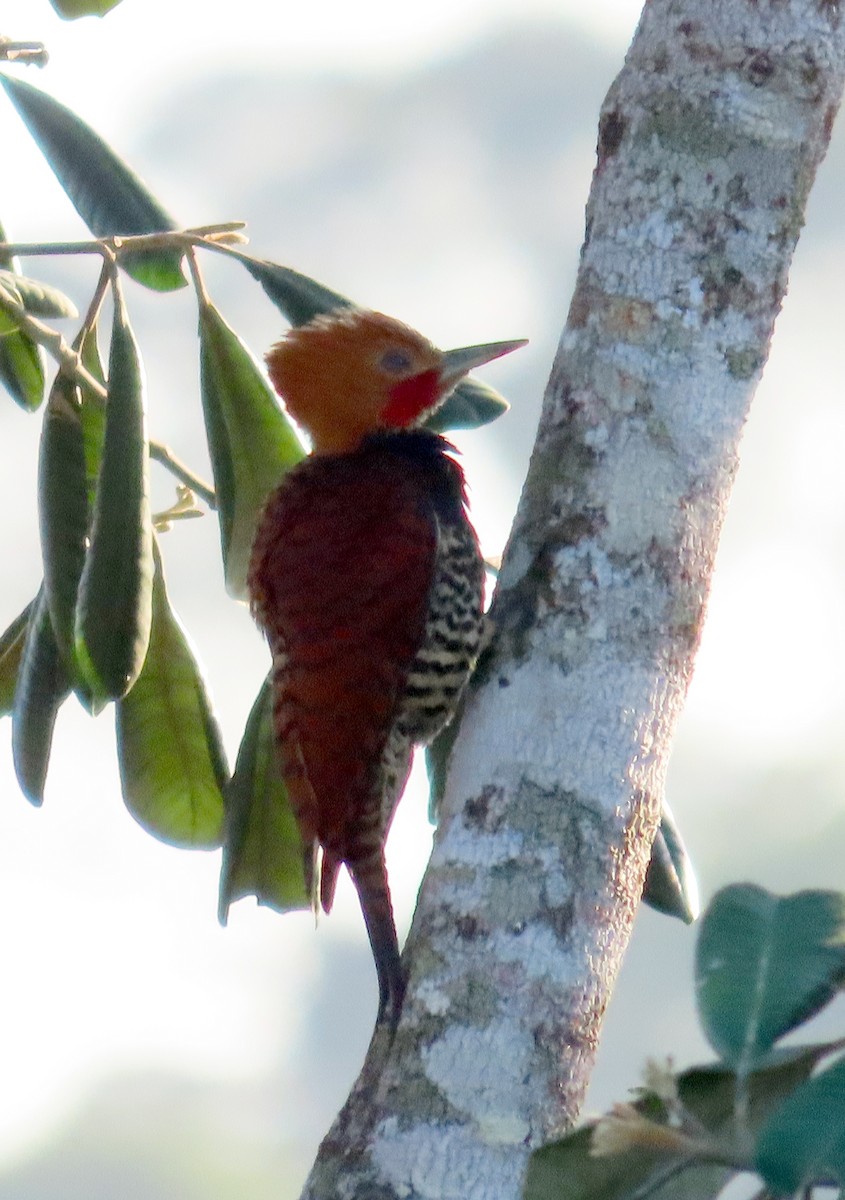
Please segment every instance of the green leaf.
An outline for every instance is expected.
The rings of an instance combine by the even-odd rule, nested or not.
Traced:
[[[727,887],[716,895],[703,919],[696,952],[696,988],[700,1018],[709,1041],[721,1056],[736,1067],[740,1075],[746,1074],[780,1037],[819,1011],[832,997],[845,976],[845,894],[829,891],[806,891],[782,898],[752,884]]]
[[[352,301],[313,279],[283,266],[266,260],[253,259],[245,255],[240,260],[252,276],[259,282],[270,299],[292,325],[297,326],[308,323],[315,316],[341,308],[354,307]]]
[[[55,721],[59,709],[70,692],[70,682],[63,666],[54,635],[43,589],[35,602],[29,623],[19,671],[12,714],[12,748],[14,765],[19,784],[27,799],[36,806],[42,803]]]
[[[105,435],[106,403],[104,398],[83,384],[81,390],[82,404],[80,415],[82,429],[89,503],[92,510],[95,505],[97,485],[101,468]],[[105,376],[100,356],[96,323],[84,333],[79,351],[83,365],[98,383],[105,385]]]
[[[4,250],[0,252],[0,265],[3,269],[18,273],[19,271],[19,264],[17,258]],[[0,242],[7,243],[10,241],[4,226],[0,222]]]
[[[259,902],[282,912],[311,907],[303,872],[303,848],[295,817],[290,807],[277,760],[273,727],[273,707],[272,684],[268,676],[251,710],[239,751],[235,771],[226,791],[226,822],[220,887],[219,920],[225,925],[231,903],[245,896],[255,895]]]
[[[28,623],[35,603],[33,600],[15,619],[0,637],[0,716],[6,716],[11,714],[14,702],[15,691],[26,638]]]
[[[43,401],[45,378],[43,352],[29,337],[19,332],[12,332],[0,337],[0,382],[20,407],[27,411],[35,411]],[[0,267],[17,275],[17,262],[11,255],[0,253]],[[0,225],[0,241],[8,241],[2,225]]]
[[[730,1169],[714,1164],[691,1165],[684,1161],[662,1158],[653,1153],[629,1150],[610,1157],[591,1157],[592,1128],[581,1128],[563,1140],[553,1143],[534,1153],[530,1158],[523,1191],[523,1200],[640,1200],[641,1196],[653,1200],[714,1200],[733,1173]]]
[[[839,1041],[776,1048],[768,1053],[747,1079],[748,1111],[748,1126],[751,1131],[759,1130],[783,1101],[808,1078],[819,1062],[841,1046]],[[736,1114],[737,1074],[719,1062],[688,1069],[679,1076],[679,1094],[685,1106],[692,1111],[709,1131],[718,1136],[726,1132],[734,1136]]]
[[[425,422],[427,428],[439,433],[463,429],[472,429],[488,424],[502,416],[510,407],[507,401],[492,387],[471,376],[461,381],[444,402]]]
[[[803,1084],[777,1110],[762,1130],[758,1141],[756,1159],[758,1170],[771,1191],[776,1194],[792,1194],[811,1184],[845,1184],[845,1059],[840,1059],[834,1065]]]
[[[103,16],[118,4],[121,0],[51,0],[52,6],[59,15],[65,19],[75,19],[89,15]]]
[[[79,584],[85,562],[90,518],[84,442],[81,418],[81,393],[75,383],[62,374],[58,374],[49,395],[41,433],[38,478],[39,519],[45,595],[60,653],[70,675],[76,675],[75,642],[75,615]]]
[[[20,318],[6,306],[11,303],[23,304],[22,296],[15,285],[15,277],[12,273],[3,271],[0,275],[0,324],[0,339],[20,329]]]
[[[96,237],[122,236],[175,230],[178,226],[137,176],[98,135],[74,113],[47,94],[19,79],[0,74],[0,82],[83,220]],[[121,258],[121,265],[139,282],[157,290],[172,290],[186,285],[180,252],[171,250],[149,250]]]
[[[77,696],[88,711],[97,711],[103,698],[93,696],[77,658],[75,623],[80,581],[84,567],[102,457],[105,426],[105,400],[87,385],[76,385],[60,374],[53,383],[42,427],[38,484],[39,518],[45,591],[55,634],[66,669],[73,680]],[[78,336],[73,344],[90,373],[102,384],[103,374],[98,352],[96,326]]]
[[[729,1168],[716,1164],[691,1165],[687,1159],[676,1159],[638,1146],[605,1158],[590,1155],[593,1123],[534,1153],[529,1161],[524,1192],[524,1200],[646,1200],[713,1200],[733,1173]],[[807,1078],[817,1062],[831,1051],[830,1043],[773,1052],[748,1081],[750,1128],[757,1129],[787,1096]],[[721,1064],[709,1064],[688,1069],[677,1078],[678,1094],[685,1108],[716,1138],[733,1135],[736,1074]],[[670,1121],[663,1101],[648,1092],[632,1106],[645,1117],[664,1126]]]
[[[429,744],[425,746],[424,752],[425,762],[429,783],[429,794],[428,817],[431,824],[436,825],[439,819],[439,813],[444,793],[451,752],[459,732],[466,700],[466,691],[461,697],[453,718]]]
[[[186,634],[169,603],[159,554],[156,548],[151,635],[143,668],[130,692],[116,706],[117,747],[124,800],[129,811],[144,828],[166,842],[179,846],[214,847],[221,842],[224,810],[223,788],[229,775],[221,736],[206,686]]]
[[[55,318],[74,317],[78,315],[75,305],[65,294],[48,284],[31,279],[6,269],[0,269],[0,286],[16,294],[28,312],[38,316]]]
[[[33,411],[39,407],[43,400],[45,379],[43,354],[38,346],[27,336],[18,332],[14,332],[0,338],[0,381],[20,407],[27,411]]]
[[[257,523],[267,498],[287,471],[305,456],[301,443],[249,350],[211,304],[203,303],[200,309],[201,391],[217,501],[226,584],[231,596],[245,598],[248,564]]]
[[[693,922],[699,914],[698,888],[692,864],[671,811],[664,801],[660,825],[653,845],[644,885],[643,900],[654,909],[667,915],[676,917],[688,924]]]
[[[102,464],[97,487],[90,544],[79,588],[76,619],[76,655],[84,678],[93,693],[95,708],[130,691],[142,668],[150,636],[153,565],[152,530],[149,506],[148,451],[142,366],[121,293],[115,279],[114,298],[115,303],[109,364],[109,392],[106,410]]]

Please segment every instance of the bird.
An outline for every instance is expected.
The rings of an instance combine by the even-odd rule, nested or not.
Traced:
[[[444,352],[404,323],[378,312],[344,307],[290,329],[265,355],[269,376],[288,413],[309,437],[312,452],[286,474],[263,508],[251,553],[247,583],[253,615],[267,637],[272,655],[273,725],[279,766],[302,841],[305,882],[314,910],[331,911],[340,865],[346,866],[357,891],[376,968],[379,992],[378,1024],[386,1017],[395,1031],[406,990],[385,863],[385,840],[409,774],[414,747],[431,741],[453,716],[481,647],[486,620],[483,610],[484,563],[468,513],[464,475],[449,441],[421,425],[470,370],[525,345],[525,339],[471,346]]]

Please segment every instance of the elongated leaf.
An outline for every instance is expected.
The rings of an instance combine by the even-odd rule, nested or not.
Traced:
[[[30,338],[18,332],[14,332],[0,338],[0,381],[20,407],[28,411],[35,411],[43,401],[45,379],[43,355],[40,349]]]
[[[16,293],[28,312],[37,316],[59,318],[78,316],[75,305],[65,294],[48,284],[21,275],[6,269],[0,269],[0,286]]]
[[[137,176],[100,137],[74,113],[47,94],[19,79],[0,74],[0,82],[83,220],[97,237],[143,234],[174,230],[178,226]],[[138,281],[157,290],[170,290],[186,285],[180,253],[172,251],[157,250],[140,252],[121,260],[124,267]]]
[[[819,1062],[841,1047],[841,1042],[825,1042],[785,1047],[777,1047],[766,1055],[747,1079],[748,1107],[747,1119],[750,1132],[759,1131],[784,1100],[809,1078]],[[679,1076],[679,1093],[683,1102],[699,1119],[708,1130],[717,1135],[735,1132],[737,1081],[736,1073],[719,1062],[688,1069]]]
[[[52,5],[57,13],[65,19],[76,19],[83,16],[92,15],[103,16],[118,4],[121,0],[51,0]]]
[[[423,751],[429,783],[428,819],[435,826],[439,819],[439,814],[445,788],[449,763],[453,746],[460,729],[466,698],[464,694],[460,700],[454,717]]]
[[[218,512],[227,590],[236,598],[245,598],[247,570],[256,525],[266,500],[286,472],[304,456],[302,445],[250,352],[211,304],[203,304],[200,311],[201,377],[202,399],[218,504]]]
[[[261,285],[268,296],[293,326],[305,324],[316,316],[341,308],[354,307],[353,301],[311,278],[268,260],[250,259],[245,255],[241,260],[246,268]],[[460,382],[448,398],[426,422],[426,426],[436,432],[475,428],[491,422],[508,410],[509,403],[494,389],[474,378],[468,377]]]
[[[82,401],[80,416],[82,429],[89,503],[92,510],[95,502],[97,485],[101,468],[105,434],[106,401],[89,387],[82,386],[80,390]],[[99,351],[97,326],[96,322],[84,335],[79,351],[83,364],[91,375],[101,384],[105,384],[105,377]]]
[[[219,919],[225,925],[230,904],[243,897],[254,894],[258,901],[281,912],[308,908],[310,904],[303,873],[303,849],[295,818],[291,810],[277,761],[273,729],[271,680],[267,678],[249,715],[238,755],[235,772],[226,791],[226,822],[220,886]]]
[[[530,1158],[523,1193],[524,1200],[638,1200],[642,1195],[654,1200],[713,1200],[733,1173],[726,1167],[711,1164],[692,1165],[643,1151],[628,1150],[611,1157],[596,1158],[591,1155],[592,1127],[582,1127],[561,1141],[553,1143],[534,1153]]]
[[[781,898],[759,887],[747,884],[727,887],[716,895],[703,919],[696,952],[696,990],[701,1021],[711,1046],[742,1074],[747,1073],[779,1038],[817,1012],[828,1002],[845,976],[845,894],[831,891],[805,891]]]
[[[698,888],[692,864],[670,809],[664,802],[660,825],[653,846],[644,886],[643,900],[656,910],[677,918],[688,924],[695,920],[699,912]]]
[[[272,302],[278,307],[289,322],[295,326],[306,324],[317,315],[329,312],[339,308],[354,307],[352,301],[313,279],[283,266],[266,260],[252,259],[244,256],[241,260],[248,271],[261,285]]]
[[[31,615],[18,676],[12,715],[12,742],[13,760],[19,784],[27,799],[36,806],[42,803],[55,721],[59,709],[70,692],[70,682],[63,666],[54,635],[43,589],[39,594]]]
[[[150,637],[153,565],[152,532],[149,505],[148,463],[143,370],[120,290],[116,288],[109,366],[109,395],[106,412],[102,465],[98,482],[90,544],[79,588],[76,622],[76,653],[80,668],[94,697],[95,707],[126,694],[140,673]]]
[[[14,282],[16,277],[9,272],[0,272],[0,338],[4,338],[11,333],[19,330],[21,322],[19,317],[10,306],[11,304],[23,305],[23,299]]]
[[[16,685],[24,648],[29,620],[35,602],[33,601],[20,613],[0,637],[0,716],[10,715],[13,707]]]
[[[116,706],[117,745],[124,800],[129,811],[144,828],[170,844],[194,847],[215,847],[221,842],[224,810],[223,790],[229,774],[219,728],[213,713],[207,689],[186,634],[170,606],[159,555],[156,550],[152,624],[149,646],[143,668],[130,692]]]
[[[39,519],[44,579],[44,591],[60,653],[69,673],[76,675],[75,646],[75,617],[78,589],[85,561],[90,520],[84,442],[81,418],[81,396],[79,388],[65,376],[59,373],[51,389],[43,422],[40,446],[38,487]]]
[[[19,273],[19,262],[14,256],[4,250],[0,252],[0,268]],[[0,222],[0,242],[6,243],[10,240],[7,235],[4,226]]]
[[[674,1159],[639,1145],[609,1156],[595,1157],[591,1152],[594,1122],[535,1152],[529,1161],[523,1200],[661,1200],[713,1200],[732,1173],[730,1169],[714,1164],[691,1165],[685,1159]],[[787,1096],[807,1078],[818,1061],[830,1052],[830,1045],[822,1044],[773,1052],[749,1080],[749,1123],[752,1130],[758,1130]],[[736,1075],[722,1064],[709,1064],[688,1069],[677,1078],[678,1093],[684,1106],[716,1138],[733,1131]],[[666,1124],[668,1115],[662,1102],[650,1092],[632,1106],[639,1114],[661,1125]]]
[[[42,428],[39,462],[39,510],[42,552],[45,574],[45,589],[58,643],[65,662],[72,674],[77,674],[75,659],[74,616],[80,578],[83,569],[102,456],[105,424],[105,401],[91,387],[77,384],[59,373],[51,391]],[[104,379],[97,346],[97,334],[95,325],[75,340],[74,345],[88,371],[102,384]]]
[[[45,379],[43,354],[40,348],[27,336],[16,331],[0,336],[0,381],[18,405],[27,411],[35,411],[43,401]],[[0,268],[18,274],[17,264],[12,256],[0,252]],[[7,241],[4,227],[0,224],[0,241]]]
[[[94,697],[76,657],[75,620],[80,581],[84,567],[102,457],[105,425],[105,400],[86,385],[78,386],[59,374],[51,390],[42,430],[39,463],[39,517],[45,592],[59,649],[80,701],[88,711],[97,711],[103,699]],[[102,384],[103,372],[98,353],[96,327],[92,327],[73,343],[89,372]]]
[[[803,1084],[777,1110],[762,1130],[758,1142],[756,1158],[758,1170],[773,1194],[790,1195],[811,1184],[845,1185],[845,1058],[841,1060]]]

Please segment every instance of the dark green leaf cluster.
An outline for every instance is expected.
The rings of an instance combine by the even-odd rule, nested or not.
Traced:
[[[231,778],[207,688],[189,640],[170,605],[156,531],[182,516],[197,515],[196,494],[217,511],[227,590],[242,600],[255,527],[264,502],[305,452],[256,360],[209,298],[195,255],[196,245],[227,254],[250,273],[290,323],[299,324],[352,302],[338,293],[286,267],[248,255],[197,231],[178,235],[177,225],[139,178],[91,128],[51,97],[11,76],[0,74],[1,83],[78,212],[99,242],[69,248],[103,255],[102,281],[70,349],[42,318],[74,318],[77,309],[61,292],[23,276],[11,255],[0,252],[0,381],[21,406],[32,412],[42,404],[46,379],[41,346],[59,350],[60,368],[49,392],[42,425],[38,489],[44,582],[36,598],[0,638],[0,713],[11,714],[15,766],[22,789],[34,804],[42,803],[55,718],[72,691],[93,715],[114,702],[123,799],[132,815],[154,835],[177,845],[207,847],[224,844],[219,916],[225,921],[230,902],[249,894],[280,910],[307,906],[300,839],[275,759],[270,686],[265,682],[251,711]],[[152,290],[165,291],[194,282],[199,312],[201,399],[214,481],[214,491],[148,438],[143,366],[120,283],[120,268]],[[433,419],[436,429],[466,428],[492,421],[508,407],[492,389],[467,378]],[[152,456],[195,488],[158,519],[149,512],[149,463]],[[114,300],[107,370],[99,359],[99,309],[107,289]],[[55,2],[65,16],[107,11],[112,2]]]
[[[617,1106],[613,1113],[532,1155],[524,1193],[526,1200],[629,1200],[644,1198],[710,1200],[738,1173],[755,1171],[762,1179],[766,1196],[808,1195],[814,1187],[843,1187],[845,1177],[845,1041],[780,1048],[775,1043],[819,1012],[845,983],[845,893],[806,890],[783,898],[749,884],[729,887],[717,894],[702,920],[696,955],[696,991],[702,1027],[721,1061],[673,1076],[668,1070],[648,1085],[634,1104]]]

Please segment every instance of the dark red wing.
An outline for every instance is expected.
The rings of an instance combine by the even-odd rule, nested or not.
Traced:
[[[381,839],[378,767],[411,664],[423,640],[436,552],[437,527],[424,475],[392,454],[313,457],[291,472],[264,512],[253,554],[249,584],[256,616],[267,632],[277,662],[275,718],[283,771],[305,843],[315,838],[337,858],[346,860],[352,840]]]

